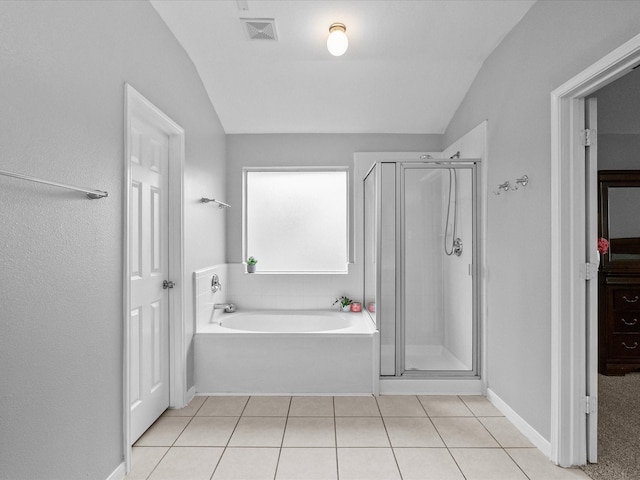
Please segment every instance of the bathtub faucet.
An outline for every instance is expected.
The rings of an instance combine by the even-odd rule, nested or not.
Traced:
[[[230,304],[214,304],[214,309],[224,309],[225,314],[226,313],[232,313],[236,311],[236,305],[232,303],[228,303]]]

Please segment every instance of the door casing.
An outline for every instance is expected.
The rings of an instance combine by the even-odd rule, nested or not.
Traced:
[[[127,474],[131,470],[130,419],[130,344],[129,331],[131,300],[129,235],[130,231],[129,218],[131,174],[131,156],[132,140],[130,136],[130,120],[133,114],[155,121],[169,138],[169,159],[168,163],[169,187],[169,273],[175,285],[171,294],[169,313],[169,364],[170,406],[174,408],[182,408],[185,404],[187,395],[186,380],[186,359],[185,330],[183,309],[184,299],[184,275],[183,271],[184,259],[184,207],[183,197],[184,185],[185,133],[183,129],[130,85],[125,83],[124,108],[124,182],[123,186],[124,200],[123,216],[124,220],[123,239],[123,369],[123,430],[125,465]]]
[[[587,462],[586,382],[588,373],[586,351],[587,345],[594,343],[593,338],[588,338],[584,314],[587,308],[584,281],[580,274],[581,266],[585,261],[585,248],[598,240],[585,238],[586,205],[584,147],[580,139],[584,125],[584,98],[588,95],[628,73],[640,62],[640,35],[637,35],[556,89],[551,94],[551,348],[551,417],[550,460],[562,466],[582,465]],[[589,331],[590,337],[598,333]]]

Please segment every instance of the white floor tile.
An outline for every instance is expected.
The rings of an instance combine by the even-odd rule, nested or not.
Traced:
[[[162,414],[165,416],[194,416],[206,400],[208,398],[205,396],[195,396],[192,400],[187,406],[181,409],[168,409]]]
[[[334,419],[331,417],[290,417],[287,422],[286,427],[283,444],[284,447],[336,447]]]
[[[173,447],[167,453],[150,476],[148,480],[209,480],[223,452],[223,448],[197,447]]]
[[[226,446],[234,430],[238,421],[238,417],[195,417],[184,430],[180,436],[175,442],[175,446]]]
[[[334,413],[333,402],[333,397],[329,396],[310,396],[308,397],[292,397],[289,416],[326,416],[333,417]]]
[[[130,473],[126,476],[126,480],[146,480],[169,449],[169,447],[132,447],[132,464]]]
[[[496,441],[476,418],[458,417],[433,417],[432,421],[447,447],[500,447]]]
[[[502,448],[454,448],[449,450],[467,480],[527,480],[527,478],[518,466]]]
[[[498,442],[503,448],[510,447],[535,447],[506,417],[479,417],[478,419]]]
[[[275,416],[287,416],[289,408],[291,397],[277,396],[259,396],[250,398],[243,413],[243,416],[254,416],[258,417]]]
[[[274,480],[279,453],[279,448],[227,448],[224,452],[219,464],[211,480]]]
[[[430,395],[426,396],[418,396],[419,400],[424,407],[430,417],[443,416],[474,416],[471,411],[458,396],[447,396]]]
[[[396,462],[391,449],[389,448],[338,448],[338,471],[340,480],[400,480],[400,476]]]
[[[434,426],[429,418],[411,417],[385,417],[384,422],[392,447],[444,447],[444,444]]]
[[[460,397],[467,407],[472,411],[475,416],[503,416],[501,412],[485,397],[480,395],[473,395],[469,396],[462,396]]]
[[[515,448],[513,449],[506,449],[507,452],[531,480],[587,480],[591,478],[581,470],[576,468],[564,468],[556,466],[549,460],[536,448]]]
[[[236,417],[241,415],[248,401],[249,397],[245,396],[211,396],[213,397],[208,397],[202,406],[198,411],[196,415],[199,416],[234,416]]]
[[[384,425],[380,417],[336,417],[336,434],[338,447],[388,447],[390,446]]]
[[[136,441],[135,446],[172,446],[175,441],[179,436],[190,421],[192,417],[161,417]]]
[[[132,470],[125,480],[338,480],[395,480],[430,480],[588,480],[588,476],[580,469],[563,469],[552,464],[489,402],[482,396],[439,396],[261,397],[230,396],[226,397],[197,397],[184,409],[165,412],[133,447]]]
[[[276,480],[337,480],[337,473],[336,448],[283,448],[280,454],[276,476]]]
[[[464,477],[448,450],[445,448],[394,448],[395,455],[403,480],[464,480]]]
[[[378,408],[376,400],[373,396],[334,396],[335,408],[335,416],[380,416],[380,412]]]
[[[229,442],[229,446],[238,447],[242,446],[247,447],[280,447],[282,443],[286,419],[285,417],[242,417],[239,422]]]
[[[426,413],[416,396],[400,396],[390,395],[388,396],[380,396],[376,398],[382,416],[426,417]]]

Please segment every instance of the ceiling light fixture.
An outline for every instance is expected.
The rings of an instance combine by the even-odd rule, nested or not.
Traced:
[[[343,55],[346,51],[349,43],[346,34],[346,26],[341,23],[333,23],[329,28],[330,33],[327,39],[327,47],[329,52],[334,56],[339,56]]]

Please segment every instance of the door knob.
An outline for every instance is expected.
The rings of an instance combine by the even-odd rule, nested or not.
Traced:
[[[166,280],[164,280],[162,285],[163,287],[163,289],[167,289],[174,288],[175,286],[175,282]]]

